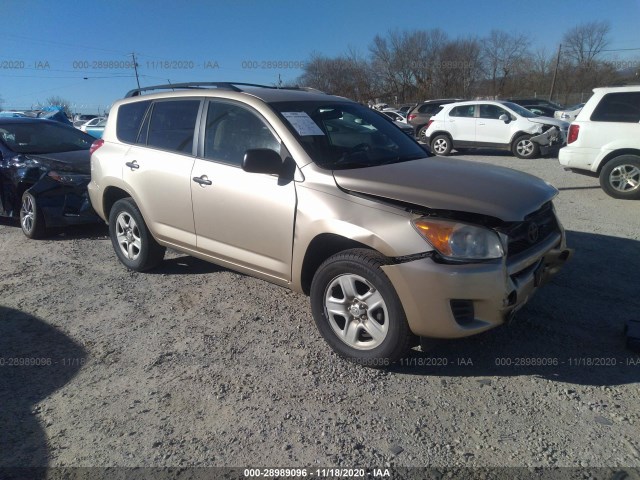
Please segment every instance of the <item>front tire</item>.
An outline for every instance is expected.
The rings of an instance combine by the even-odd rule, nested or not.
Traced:
[[[452,146],[452,142],[450,138],[446,135],[437,135],[431,142],[431,151],[437,155],[446,156],[451,152]]]
[[[22,201],[20,211],[20,222],[21,228],[25,236],[32,239],[38,239],[43,238],[46,234],[46,227],[43,213],[35,197],[30,192],[25,191],[22,197]]]
[[[109,232],[113,247],[118,258],[127,268],[140,272],[149,270],[157,266],[164,259],[165,248],[158,244],[149,231],[137,206],[131,198],[127,198],[116,201],[111,210],[109,217]]]
[[[619,199],[640,199],[640,157],[635,155],[622,155],[613,159],[606,164],[601,171],[599,179],[601,187],[609,196]]]
[[[314,318],[319,331],[333,350],[341,356],[351,361],[375,368],[387,366],[396,361],[408,350],[412,337],[403,308],[393,286],[381,267],[391,263],[387,258],[375,251],[363,249],[353,249],[336,254],[325,261],[314,275],[311,287],[311,305]]]
[[[513,143],[512,149],[512,153],[517,157],[523,159],[532,159],[538,157],[540,153],[540,149],[539,145],[531,140],[531,135],[519,135]]]

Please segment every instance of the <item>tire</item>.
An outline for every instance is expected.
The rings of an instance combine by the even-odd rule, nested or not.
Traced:
[[[425,125],[418,130],[418,134],[417,136],[419,141],[421,141],[425,143],[427,142],[426,136],[426,132],[428,127]]]
[[[34,196],[30,192],[25,191],[22,196],[22,201],[20,211],[20,226],[25,236],[32,239],[39,239],[46,236],[46,226],[43,213]]]
[[[530,159],[537,158],[540,154],[540,149],[539,145],[531,141],[531,135],[520,135],[514,140],[512,147],[512,153],[517,157],[523,159]]]
[[[450,138],[446,135],[439,135],[432,139],[430,147],[433,154],[444,156],[448,156],[451,151],[452,147],[452,142]]]
[[[124,198],[116,202],[111,209],[109,217],[109,231],[112,244],[118,258],[128,269],[140,272],[149,270],[155,267],[163,260],[166,249],[158,244],[149,231],[137,206],[131,198]]]
[[[385,367],[396,361],[408,351],[413,336],[409,329],[403,308],[392,284],[380,267],[391,263],[387,258],[375,251],[363,249],[352,249],[336,254],[325,261],[318,269],[314,276],[311,287],[311,304],[313,316],[319,331],[331,348],[340,356],[356,363],[375,368]]]
[[[611,197],[619,199],[640,199],[640,156],[632,155],[622,155],[609,161],[602,169],[599,176],[601,188]]]

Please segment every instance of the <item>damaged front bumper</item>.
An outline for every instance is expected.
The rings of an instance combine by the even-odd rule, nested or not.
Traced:
[[[535,247],[512,258],[485,263],[461,264],[443,264],[428,258],[382,267],[394,286],[402,304],[411,330],[415,335],[434,338],[456,338],[470,336],[498,326],[511,319],[516,312],[525,305],[538,288],[548,282],[572,255],[572,250],[566,248],[564,233],[558,232]]]
[[[79,181],[67,184],[63,183],[50,176],[46,175],[28,190],[36,199],[38,206],[42,211],[47,228],[102,222],[92,207],[88,196],[87,185],[90,179],[89,175]],[[76,180],[81,175],[75,175]]]
[[[531,141],[539,145],[541,153],[545,154],[552,150],[556,150],[567,144],[567,132],[556,126],[552,126],[545,131],[530,138]]]

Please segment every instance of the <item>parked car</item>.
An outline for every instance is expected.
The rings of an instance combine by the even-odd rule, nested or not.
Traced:
[[[398,117],[394,115],[389,114],[393,112],[387,112],[385,111],[381,112],[374,110],[377,113],[384,119],[389,121],[394,124],[394,125],[412,138],[415,136],[414,128],[406,123],[393,119]]]
[[[175,84],[137,89],[113,105],[102,140],[97,140],[91,159],[90,198],[98,214],[107,222],[116,257],[130,270],[145,271],[159,265],[168,247],[310,295],[312,313],[320,333],[338,354],[362,364],[381,367],[402,357],[418,336],[448,338],[469,336],[498,326],[513,315],[556,272],[572,253],[565,245],[565,234],[551,203],[558,191],[540,179],[509,169],[459,160],[429,157],[420,145],[374,111],[344,98],[299,90],[214,82],[205,84]],[[144,95],[140,93],[164,89],[176,91]]]
[[[386,109],[381,112],[382,113],[393,120],[399,122],[407,124],[407,119],[406,115],[399,111],[392,109]]]
[[[40,238],[45,236],[48,228],[99,221],[90,205],[86,189],[90,176],[90,149],[94,138],[69,126],[50,120],[34,118],[0,118],[0,216],[19,217],[22,230],[28,238]]]
[[[571,106],[567,107],[563,110],[559,110],[554,113],[554,117],[568,122],[571,122],[576,119],[577,116],[582,109],[586,103],[581,103]]]
[[[398,110],[406,115],[408,115],[409,111],[414,108],[417,104],[415,103],[412,103],[408,104],[402,104],[398,106]]]
[[[407,122],[414,127],[418,139],[422,141],[426,141],[425,137],[427,125],[432,116],[439,112],[442,108],[443,105],[461,101],[461,99],[440,99],[436,100],[428,100],[414,107],[409,113],[407,117]]]
[[[100,138],[102,137],[107,120],[108,119],[104,118],[93,125],[84,125],[83,127],[85,132],[95,138]]]
[[[505,101],[517,104],[525,107],[530,106],[544,106],[556,110],[562,110],[563,108],[561,105],[555,102],[541,98],[535,97],[528,97],[530,98],[522,97],[515,97],[503,100]]]
[[[86,132],[88,128],[96,126],[100,123],[107,119],[105,118],[107,117],[96,117],[82,124],[79,128],[81,131]]]
[[[434,153],[441,155],[448,155],[452,149],[471,148],[487,148],[509,150],[517,157],[526,159],[537,158],[541,153],[545,153],[551,148],[560,146],[566,143],[566,135],[569,124],[556,119],[538,116],[523,107],[510,102],[498,101],[466,101],[446,105],[439,113],[432,117],[426,130],[425,138]]]
[[[559,162],[571,171],[598,177],[602,188],[611,197],[619,199],[640,199],[640,85],[630,86],[596,88],[593,95],[586,103],[570,127],[567,146],[559,151]]]
[[[523,107],[539,116],[543,116],[552,118],[556,118],[554,114],[558,111],[554,108],[543,105],[528,105]]]

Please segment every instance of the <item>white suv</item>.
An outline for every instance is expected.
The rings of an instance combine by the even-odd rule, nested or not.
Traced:
[[[526,159],[534,158],[547,151],[550,147],[563,145],[566,141],[566,134],[569,124],[560,120],[536,115],[525,108],[511,102],[501,101],[466,101],[445,105],[443,109],[430,119],[424,138],[431,148],[432,152],[438,155],[448,155],[452,149],[475,148],[488,148],[512,151],[517,157]]]
[[[640,199],[640,85],[634,86],[595,88],[594,93],[570,127],[567,146],[559,151],[559,161],[567,170],[599,177],[602,189],[612,197],[622,199]]]

